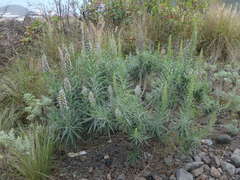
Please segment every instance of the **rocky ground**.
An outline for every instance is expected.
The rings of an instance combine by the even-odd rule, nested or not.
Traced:
[[[177,150],[170,150],[155,142],[151,142],[143,148],[143,152],[138,160],[133,163],[131,161],[131,153],[133,150],[129,142],[123,137],[113,137],[111,140],[103,139],[101,145],[99,145],[99,139],[91,145],[85,146],[83,144],[77,153],[70,152],[62,152],[62,154],[58,154],[58,157],[56,161],[56,167],[53,179],[62,180],[70,179],[73,180],[194,180],[240,180],[240,134],[233,137],[227,134],[226,133],[223,127],[218,127],[214,133],[214,135],[202,140],[199,148],[193,152],[187,155],[182,153]]]

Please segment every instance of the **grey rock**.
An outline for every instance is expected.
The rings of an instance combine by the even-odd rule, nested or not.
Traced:
[[[217,136],[215,140],[216,140],[216,143],[221,144],[230,144],[232,140],[232,139],[229,135],[223,134],[224,135]]]
[[[218,169],[217,169],[214,167],[212,167],[211,170],[211,176],[218,178],[222,175],[221,174]]]
[[[232,155],[231,156],[231,160],[236,167],[240,167],[240,149],[235,149]]]
[[[206,164],[210,164],[211,162],[211,160],[209,156],[207,155],[205,155],[201,157],[204,163]]]
[[[196,180],[209,180],[208,176],[204,174],[202,174],[202,175],[196,178]]]
[[[143,177],[135,176],[134,180],[145,180],[147,179]]]
[[[118,176],[117,179],[118,180],[126,180],[126,176],[123,174],[122,174]]]
[[[181,168],[182,169],[178,169],[176,172],[176,179],[179,180],[193,180],[193,175],[185,170]]]
[[[240,174],[240,168],[237,168],[235,171],[236,174]]]
[[[230,176],[231,174],[231,176],[235,174],[236,169],[235,166],[229,163],[225,162],[221,162],[221,165],[224,171],[225,170]]]
[[[176,180],[176,179],[175,175],[171,175],[169,179],[170,180]]]
[[[232,154],[231,159],[233,163],[236,167],[240,167],[240,156],[236,154]]]
[[[173,158],[171,156],[167,156],[169,157],[164,158],[164,161],[167,166],[169,166],[173,165]]]
[[[216,165],[218,168],[221,164],[220,159],[216,156],[213,157],[215,158],[213,158]]]
[[[187,171],[191,171],[200,167],[205,163],[201,162],[190,162],[192,163],[187,163],[184,167],[185,170]]]
[[[199,176],[202,174],[203,174],[204,170],[204,168],[202,167],[195,169],[190,173],[192,173],[194,177],[198,177]]]
[[[238,148],[234,150],[233,154],[240,156],[240,148],[239,150]]]
[[[203,144],[207,144],[205,145],[211,146],[213,143],[214,142],[210,139],[205,139],[201,140],[202,145]]]
[[[197,155],[193,157],[194,161],[197,162],[201,162],[201,157]]]

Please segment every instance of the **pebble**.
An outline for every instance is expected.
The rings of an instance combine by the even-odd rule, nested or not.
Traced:
[[[204,174],[203,174],[197,178],[195,179],[198,180],[209,180],[208,176]]]
[[[221,165],[220,160],[217,156],[213,156],[215,157],[213,158],[216,165],[218,167]]]
[[[208,145],[209,146],[213,145],[213,141],[210,139],[204,139],[200,141],[202,142],[200,143]]]
[[[197,155],[193,157],[194,161],[197,162],[201,162],[201,157]]]
[[[137,176],[133,179],[136,180],[147,180],[143,177],[141,177]]]
[[[169,166],[173,165],[173,160],[171,156],[169,156],[165,158],[164,157],[164,161],[167,166]]]
[[[183,169],[178,169],[176,172],[176,179],[179,180],[193,180],[193,175],[185,170]]]
[[[169,179],[170,180],[176,180],[176,179],[175,175],[171,175]]]
[[[233,163],[237,168],[240,167],[240,149],[235,149],[232,155],[231,154],[231,159]]]
[[[237,154],[232,154],[231,159],[231,160],[233,163],[237,168],[240,167],[240,156],[236,155]]]
[[[197,177],[201,175],[201,173],[202,175],[204,171],[203,167],[199,167],[201,168],[198,168],[192,171],[191,173],[192,173],[194,177]]]
[[[217,136],[215,140],[216,140],[216,143],[221,144],[230,144],[232,140],[232,138],[228,135],[225,134]]]
[[[240,168],[237,168],[235,171],[236,174],[240,174]]]
[[[202,159],[205,164],[210,164],[211,162],[211,160],[209,156],[207,155],[203,156],[202,155]]]
[[[185,170],[187,171],[191,171],[200,167],[205,163],[201,162],[193,162],[191,163],[187,163],[184,167]]]
[[[211,176],[218,178],[222,175],[221,174],[218,169],[217,169],[214,167],[212,167],[211,170]]]
[[[225,170],[230,176],[231,174],[231,176],[235,174],[235,170],[236,170],[235,166],[231,164],[226,162],[222,162],[221,164],[224,171]]]
[[[126,176],[123,174],[122,174],[118,176],[117,179],[118,180],[126,180]]]

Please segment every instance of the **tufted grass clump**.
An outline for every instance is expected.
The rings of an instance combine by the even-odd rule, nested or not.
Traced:
[[[226,4],[216,3],[210,6],[204,18],[202,26],[200,30],[201,38],[199,44],[199,48],[203,49],[204,53],[214,61],[224,61],[239,60],[239,54],[238,50],[240,45],[240,34],[239,30],[240,26],[239,17],[240,19],[240,14],[237,8]]]
[[[52,161],[54,149],[55,145],[54,144],[53,132],[50,131],[50,129],[43,126],[38,126],[34,125],[26,129],[19,134],[19,132],[12,130],[8,132],[6,131],[0,131],[0,147],[6,149],[5,153],[0,155],[7,160],[7,166],[13,169],[13,173],[17,174],[25,179],[30,180],[41,180],[45,179],[49,176],[52,165]]]

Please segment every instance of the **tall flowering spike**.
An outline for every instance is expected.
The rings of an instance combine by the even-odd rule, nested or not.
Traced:
[[[136,96],[141,96],[142,90],[141,91],[141,86],[139,85],[137,85],[134,90]]]
[[[41,68],[43,72],[49,72],[50,71],[50,67],[48,62],[47,59],[46,55],[44,53],[41,59]]]
[[[92,91],[90,91],[88,96],[89,102],[92,104],[90,105],[95,105],[96,104],[96,100]]]
[[[85,96],[88,96],[89,91],[87,87],[83,86],[82,89],[81,93]]]
[[[75,55],[75,49],[73,43],[71,43],[69,47],[70,54],[73,56]]]
[[[110,100],[114,99],[113,98],[113,89],[111,85],[109,85],[108,88],[108,92]]]
[[[67,72],[67,64],[65,60],[64,53],[60,47],[58,47],[59,54],[61,62],[61,67],[64,72]]]
[[[64,89],[69,92],[72,90],[71,84],[69,79],[67,77],[65,78],[64,79]]]
[[[62,88],[59,92],[59,94],[57,98],[58,102],[59,105],[61,110],[66,109],[68,110],[69,109],[66,97],[64,89]]]
[[[115,114],[116,118],[121,118],[122,116],[122,112],[118,109],[120,108],[116,108],[115,110]]]
[[[61,66],[64,72],[68,72],[72,70],[71,56],[70,55],[68,50],[66,46],[63,45],[61,49],[59,46],[58,51],[59,49],[59,54],[61,62]]]

